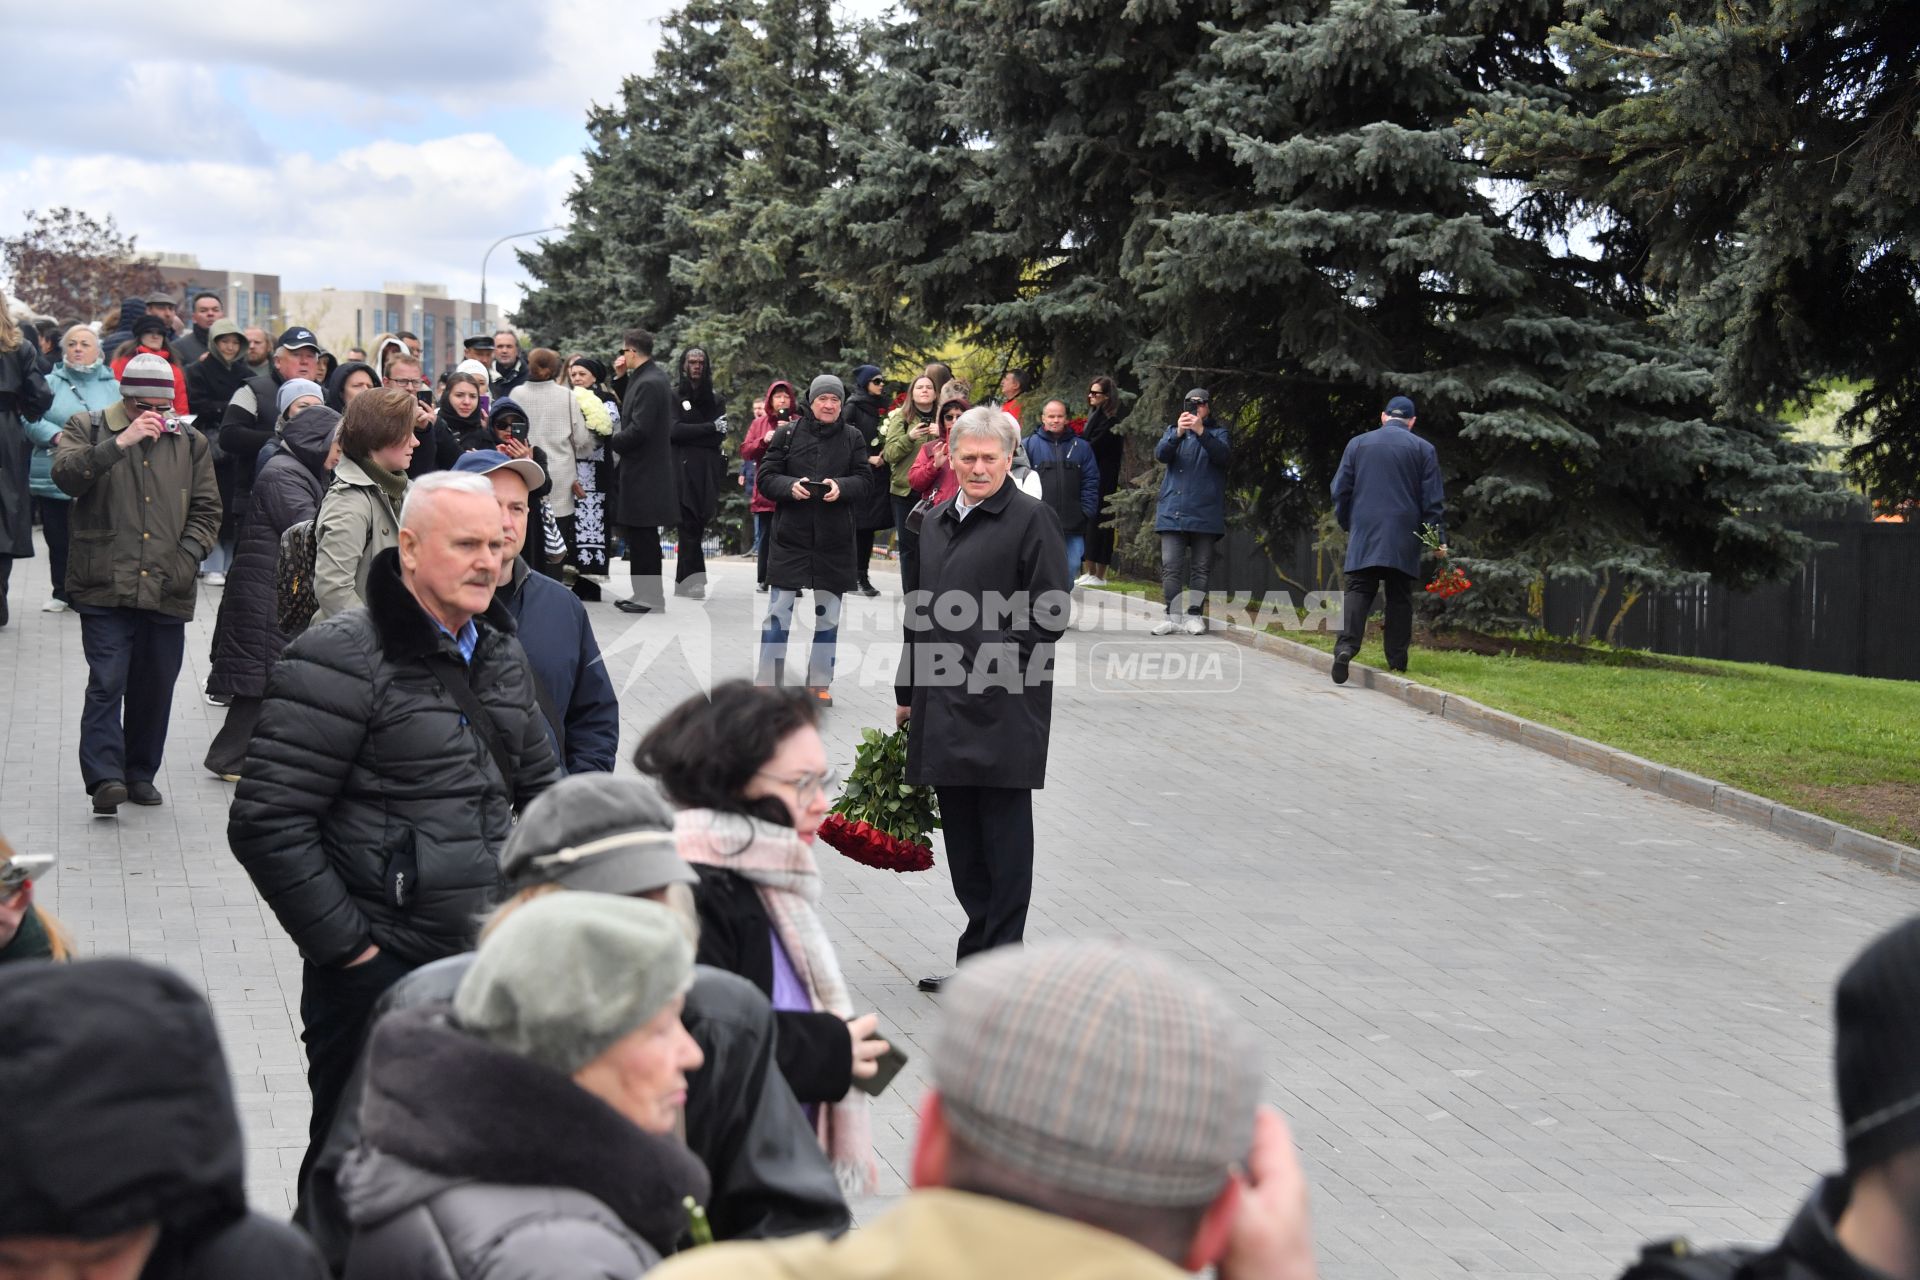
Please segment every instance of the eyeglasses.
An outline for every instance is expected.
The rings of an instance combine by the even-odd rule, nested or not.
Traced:
[[[1105,393],[1095,389],[1087,393],[1089,399],[1105,399]]]
[[[387,380],[389,386],[405,389],[415,390],[424,389],[427,384],[423,379],[408,379],[391,377]]]
[[[815,795],[823,798],[838,788],[843,776],[838,768],[830,768],[822,772],[802,774],[792,778],[783,777],[764,771],[756,771],[756,775],[786,786],[792,787],[800,804],[807,805]]]

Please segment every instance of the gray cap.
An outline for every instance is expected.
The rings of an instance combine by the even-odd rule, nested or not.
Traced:
[[[1250,1150],[1262,1076],[1244,1022],[1201,977],[1148,950],[1118,941],[1074,941],[996,950],[966,962],[949,987],[931,1060],[934,1080],[953,1134],[994,1163],[1059,1190],[1140,1206],[1189,1207],[1211,1202]]]
[[[827,394],[844,399],[844,384],[837,376],[830,374],[822,374],[813,379],[808,388],[807,401],[809,405],[820,395]]]
[[[557,883],[571,889],[633,896],[674,884],[697,884],[697,873],[679,856],[674,835],[674,810],[650,779],[584,772],[561,780],[530,802],[507,840],[501,858],[502,872],[515,890],[539,883]]]
[[[656,1015],[692,985],[694,948],[677,913],[649,900],[594,893],[561,893],[541,897],[517,907],[483,940],[453,999],[456,1022],[466,1031],[501,1048],[569,1076]]]

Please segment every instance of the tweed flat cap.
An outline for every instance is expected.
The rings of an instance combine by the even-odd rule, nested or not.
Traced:
[[[964,964],[949,988],[931,1067],[951,1129],[965,1144],[1008,1169],[1064,1191],[1140,1206],[1187,1207],[1210,1202],[1250,1151],[1261,1077],[1243,1020],[1197,975],[1150,951],[1116,941],[1076,941],[996,950]]]

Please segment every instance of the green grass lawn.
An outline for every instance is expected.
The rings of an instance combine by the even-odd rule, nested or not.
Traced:
[[[1410,678],[1522,717],[1708,777],[1905,843],[1920,844],[1920,683],[1833,675],[1752,664],[1666,657],[1629,651],[1586,650],[1577,662],[1424,647],[1417,640],[1410,659]],[[1330,633],[1290,632],[1286,637],[1331,650]],[[1369,640],[1358,661],[1384,669],[1378,637]]]

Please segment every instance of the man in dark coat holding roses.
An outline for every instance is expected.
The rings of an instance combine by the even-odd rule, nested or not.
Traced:
[[[857,582],[856,523],[871,483],[866,441],[858,430],[841,422],[844,388],[838,376],[823,374],[810,383],[805,414],[775,430],[757,470],[758,492],[777,504],[768,563],[769,613],[763,629],[759,677],[761,683],[780,683],[777,657],[785,651],[797,592],[811,588],[815,606],[815,633],[807,665],[806,688],[824,706],[828,707],[841,599]]]
[[[1071,587],[1060,524],[1043,502],[1024,493],[1009,479],[1019,427],[1004,411],[983,407],[964,413],[950,431],[949,455],[960,489],[926,517],[920,533],[920,588],[907,602],[905,643],[896,683],[897,723],[909,722],[908,781],[936,788],[949,868],[968,923],[957,944],[957,959],[1022,940],[1031,895],[1033,852],[1032,791],[1044,785],[1050,731],[1053,646],[1070,621]],[[929,977],[920,981],[921,990],[938,991],[945,978]]]

